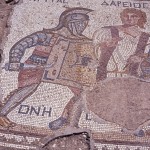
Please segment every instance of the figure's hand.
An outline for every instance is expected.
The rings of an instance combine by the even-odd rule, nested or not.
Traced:
[[[142,57],[135,55],[131,55],[128,59],[126,64],[124,68],[124,69],[129,68],[134,64],[139,64],[143,61],[143,57]]]
[[[143,58],[139,56],[135,55],[134,55],[130,56],[130,57],[128,61],[131,63],[137,63],[141,62]]]
[[[109,39],[105,42],[100,43],[100,47],[102,48],[109,47],[113,47],[117,46],[118,42],[122,40],[122,38],[118,37],[119,38],[115,38]]]
[[[21,64],[19,63],[6,63],[5,66],[5,70],[14,71],[19,71],[20,67]]]

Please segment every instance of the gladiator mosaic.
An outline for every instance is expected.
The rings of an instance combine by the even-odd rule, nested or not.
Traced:
[[[2,40],[3,57],[1,65],[1,85],[0,114],[0,149],[18,149],[56,150],[123,150],[150,150],[150,91],[149,93],[150,84],[150,2],[130,0],[123,1],[103,0],[85,0],[25,0],[12,2],[9,5],[15,4],[11,15],[8,20],[9,32]]]

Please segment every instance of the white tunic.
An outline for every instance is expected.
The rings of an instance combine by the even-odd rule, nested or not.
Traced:
[[[137,45],[139,41],[140,35],[136,37],[130,36],[132,35],[127,34],[120,30],[119,31],[119,36],[121,39],[118,43],[115,50],[114,51],[108,63],[107,68],[108,74],[107,72],[107,77],[118,77],[127,76],[124,69],[127,61],[129,57],[135,53],[137,46]],[[108,42],[112,40],[111,29],[109,28],[103,28],[101,29],[96,31],[93,37],[93,41],[96,47],[101,43],[104,42]],[[95,50],[99,58],[100,56],[100,52],[101,50],[99,46],[99,49]],[[149,45],[148,45],[145,50],[145,52],[146,54],[149,50]],[[117,71],[114,71],[115,70]]]

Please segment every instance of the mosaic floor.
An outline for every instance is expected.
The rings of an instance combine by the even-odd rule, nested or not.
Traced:
[[[150,93],[149,91],[150,85],[150,1],[126,0],[122,1],[112,0],[74,0],[36,0],[8,1],[0,1],[0,48],[2,53],[1,72],[0,126],[0,150],[78,150],[150,150]]]

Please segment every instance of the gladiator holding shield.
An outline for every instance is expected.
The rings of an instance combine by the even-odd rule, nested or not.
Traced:
[[[14,126],[15,124],[7,118],[8,113],[10,112],[15,108],[28,97],[34,93],[38,87],[41,82],[47,82],[56,84],[60,84],[68,87],[74,94],[74,95],[66,106],[60,118],[50,123],[49,126],[52,129],[58,129],[63,125],[69,122],[68,118],[70,118],[71,112],[75,103],[77,102],[83,89],[83,86],[89,86],[96,82],[96,67],[95,68],[92,66],[96,66],[96,57],[95,58],[92,42],[93,41],[82,34],[87,26],[89,19],[88,13],[92,11],[92,10],[84,8],[73,8],[65,11],[60,15],[59,22],[58,26],[52,29],[43,29],[43,31],[39,31],[27,36],[16,43],[11,49],[9,53],[9,63],[5,65],[5,69],[7,66],[9,71],[19,71],[18,80],[18,89],[14,90],[10,94],[6,99],[6,103],[2,104],[2,107],[0,115],[0,125],[4,127]],[[24,63],[20,63],[26,49],[32,47],[36,47],[32,54]]]
[[[78,126],[78,121],[79,121],[83,106],[80,101],[84,99],[84,94],[87,95],[93,92],[86,94],[85,87],[94,87],[102,89],[101,84],[105,83],[104,79],[108,77],[126,77],[126,75],[134,76],[134,78],[129,78],[130,82],[135,81],[130,87],[134,88],[134,84],[140,83],[135,77],[145,80],[144,81],[149,79],[149,54],[145,52],[148,46],[150,34],[142,31],[146,22],[146,15],[143,11],[130,8],[123,10],[121,14],[122,25],[114,26],[106,26],[95,32],[94,37],[93,36],[94,42],[82,34],[88,24],[89,18],[88,13],[92,11],[92,10],[84,8],[74,8],[66,10],[62,13],[59,19],[59,23],[57,27],[52,29],[45,29],[32,34],[22,39],[11,48],[9,55],[9,62],[7,65],[9,71],[19,71],[18,80],[18,89],[11,92],[7,99],[5,104],[3,104],[0,115],[0,126],[7,127],[16,125],[7,118],[7,114],[11,111],[33,93],[37,88],[41,82],[47,82],[55,84],[60,84],[68,87],[74,94],[66,106],[61,116],[57,119],[49,123],[49,129],[56,130],[60,128],[64,125],[69,125],[74,127]],[[106,101],[103,107],[100,102],[102,99],[100,90],[95,94],[86,97],[87,103],[90,102],[89,109],[101,118],[100,107],[107,108],[107,104],[111,101]],[[118,84],[116,93],[121,95],[119,90],[125,85],[129,86],[131,84],[127,84],[126,78],[118,79],[110,81],[110,85],[114,82]],[[20,61],[24,54],[26,49],[31,47],[35,47],[35,49],[30,57],[22,64]],[[107,94],[107,97],[112,94],[114,94],[113,86],[109,86],[107,82],[108,89],[110,88],[109,92],[102,92]],[[117,105],[117,101],[121,97],[117,96],[118,99],[116,99],[111,103]],[[109,120],[107,116],[107,111],[101,111],[106,113],[103,118]],[[97,101],[98,99],[98,103],[93,102],[94,96]],[[129,103],[131,99],[125,98]],[[129,109],[123,105],[121,105],[127,110]],[[119,113],[124,114],[119,109]],[[144,82],[144,87],[146,86],[146,82]],[[146,121],[140,120],[140,123]],[[125,115],[126,116],[133,116],[131,115]],[[145,90],[145,96],[147,93]],[[96,41],[98,41],[96,46]]]

